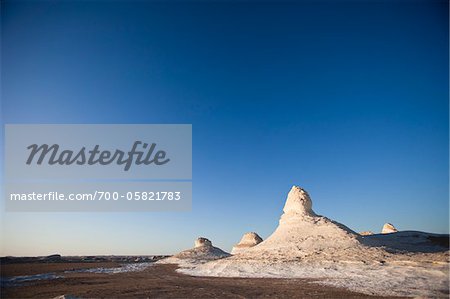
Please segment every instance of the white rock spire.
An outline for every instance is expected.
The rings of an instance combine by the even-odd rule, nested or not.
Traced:
[[[302,188],[297,186],[293,186],[288,194],[288,195],[283,211],[286,214],[294,213],[297,214],[301,214],[309,216],[316,216],[312,209],[312,202],[309,195],[306,190]]]

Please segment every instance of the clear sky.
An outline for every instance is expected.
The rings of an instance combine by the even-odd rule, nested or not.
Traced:
[[[335,1],[324,2],[170,2],[110,2],[2,1],[2,122],[10,123],[191,123],[193,127],[193,212],[137,213],[2,213],[2,255],[91,254],[168,254],[192,247],[197,236],[209,237],[214,244],[228,251],[248,231],[256,231],[265,239],[276,227],[287,193],[293,184],[302,186],[311,194],[315,211],[345,224],[356,231],[371,230],[378,233],[385,222],[392,222],[398,229],[448,233],[449,202],[448,2],[442,1]]]

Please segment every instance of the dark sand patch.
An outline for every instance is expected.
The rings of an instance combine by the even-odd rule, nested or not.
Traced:
[[[61,272],[73,270],[85,269],[101,267],[110,268],[115,267],[119,267],[121,264],[113,262],[83,263],[39,263],[27,263],[7,264],[0,266],[1,272],[1,277],[6,277],[28,275],[32,275],[46,273]]]
[[[314,284],[311,279],[227,278],[201,277],[193,277],[177,273],[175,265],[153,265],[143,271],[113,274],[75,273],[62,273],[66,270],[86,268],[109,267],[117,267],[116,263],[60,263],[56,264],[45,263],[37,264],[7,265],[2,266],[2,274],[19,273],[23,275],[37,274],[38,268],[40,273],[54,272],[64,274],[64,278],[52,280],[34,282],[26,285],[2,288],[1,293],[2,298],[52,298],[60,295],[67,294],[83,298],[379,298],[352,292],[342,289]]]

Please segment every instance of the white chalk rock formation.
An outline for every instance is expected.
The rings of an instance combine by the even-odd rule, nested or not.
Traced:
[[[273,255],[274,253],[284,256],[288,258],[309,256],[313,252],[321,252],[325,251],[333,253],[339,248],[350,248],[359,245],[359,235],[345,226],[322,216],[317,215],[312,208],[312,202],[308,193],[303,189],[294,185],[288,194],[279,223],[278,227],[270,237],[257,246],[246,251],[249,254],[263,251],[267,254]]]
[[[386,234],[398,232],[398,231],[393,225],[389,223],[385,223],[382,229],[382,234]]]
[[[293,186],[288,194],[286,202],[283,209],[284,214],[282,216],[286,217],[291,215],[312,216],[317,216],[312,209],[312,202],[308,193],[303,189],[297,186]]]
[[[362,231],[364,232],[360,232],[361,237],[362,236],[367,236],[375,234],[371,231]]]
[[[211,247],[212,245],[211,241],[206,238],[200,237],[201,238],[197,238],[195,242],[195,246],[194,248],[202,247],[203,246],[207,246]]]
[[[230,256],[230,254],[224,251],[219,248],[213,246],[211,241],[206,238],[200,237],[195,241],[194,248],[187,250],[181,252],[171,257],[158,261],[161,263],[173,263],[177,264],[190,263],[194,264],[203,263],[207,261],[215,260]]]
[[[240,253],[246,250],[247,249],[255,246],[263,241],[262,239],[257,233],[253,232],[249,232],[244,234],[239,243],[235,245],[232,249],[231,254],[235,254]]]
[[[360,292],[385,296],[448,297],[449,275],[448,247],[441,247],[436,253],[432,253],[435,247],[427,246],[426,251],[415,254],[404,254],[403,250],[413,248],[420,249],[425,240],[441,242],[442,236],[432,236],[426,233],[410,232],[402,237],[402,232],[394,234],[380,234],[365,236],[356,233],[340,223],[318,215],[313,211],[310,197],[304,189],[294,186],[289,192],[278,227],[271,236],[259,244],[233,256],[196,265],[188,264],[178,270],[183,273],[196,276],[247,277],[262,277],[317,278],[325,284],[343,287]],[[415,238],[414,245],[410,240]],[[448,243],[448,235],[444,236]]]

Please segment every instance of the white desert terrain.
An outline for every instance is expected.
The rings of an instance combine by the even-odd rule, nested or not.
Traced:
[[[312,209],[312,202],[307,192],[302,188],[295,186],[289,192],[278,227],[266,240],[251,246],[244,246],[246,250],[237,250],[235,255],[231,256],[209,243],[181,253],[160,262],[179,264],[181,273],[197,276],[238,277],[309,278],[317,278],[317,283],[342,287],[361,293],[386,296],[439,297],[449,297],[449,251],[445,241],[449,236],[412,231],[397,232],[392,225],[384,225],[383,234],[363,235],[356,233],[344,225],[323,216],[317,215]],[[244,242],[257,242],[250,237],[244,237]]]

